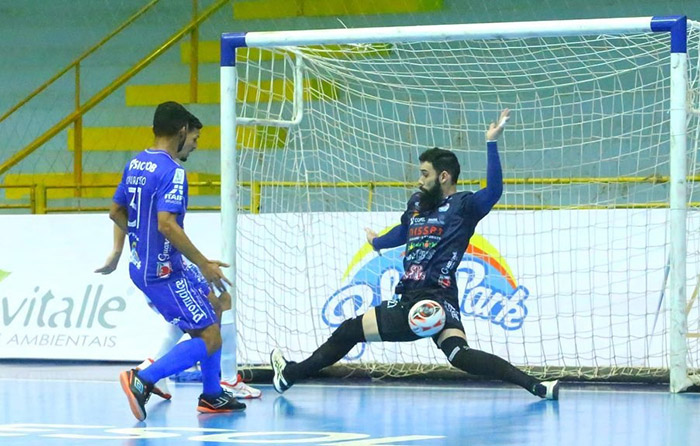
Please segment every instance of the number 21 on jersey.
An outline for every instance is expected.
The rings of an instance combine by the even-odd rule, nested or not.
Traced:
[[[128,192],[131,196],[131,199],[129,203],[130,210],[129,212],[129,216],[135,215],[134,220],[128,220],[128,227],[133,228],[139,228],[140,222],[141,199],[142,191],[142,187],[128,187]],[[135,210],[133,215],[131,209]]]

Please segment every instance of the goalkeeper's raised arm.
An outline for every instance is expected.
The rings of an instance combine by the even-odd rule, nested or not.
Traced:
[[[504,109],[499,117],[498,122],[492,122],[486,132],[487,152],[487,186],[474,194],[472,205],[476,215],[481,218],[487,214],[499,200],[502,194],[503,186],[501,165],[498,152],[497,140],[502,133],[507,122],[510,118],[510,109]],[[418,197],[419,192],[412,196],[401,218],[401,223],[385,234],[380,236],[370,228],[365,228],[366,235],[368,243],[377,251],[402,245],[406,243],[411,214],[415,211],[413,204]],[[456,191],[454,189],[442,194],[440,198]],[[428,192],[421,185],[421,192]]]
[[[486,133],[487,155],[487,183],[486,187],[476,192],[473,197],[473,208],[476,214],[479,218],[483,218],[493,207],[501,197],[503,189],[503,182],[502,169],[498,152],[497,140],[503,132],[505,126],[510,117],[510,109],[504,109],[501,114],[497,122],[492,122],[489,127]]]

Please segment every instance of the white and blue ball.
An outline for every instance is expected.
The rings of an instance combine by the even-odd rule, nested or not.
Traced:
[[[412,331],[419,337],[430,337],[441,331],[445,327],[446,315],[444,309],[437,301],[427,299],[419,301],[412,306],[408,314],[408,324]]]

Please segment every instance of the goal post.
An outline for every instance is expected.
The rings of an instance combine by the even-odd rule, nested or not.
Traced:
[[[473,190],[482,184],[486,163],[482,136],[488,122],[503,107],[514,109],[514,123],[506,129],[501,149],[505,180],[504,197],[487,219],[481,222],[460,267],[462,316],[471,345],[505,356],[515,364],[548,376],[602,379],[625,375],[669,379],[671,392],[683,391],[697,379],[699,339],[688,337],[688,316],[700,318],[697,309],[688,309],[687,285],[694,283],[700,259],[688,258],[688,217],[688,158],[697,150],[697,117],[687,114],[697,98],[686,93],[698,87],[698,27],[683,16],[265,32],[226,33],[221,36],[221,188],[222,260],[231,265],[226,274],[234,279],[239,363],[263,364],[270,349],[280,346],[298,359],[311,353],[343,318],[352,317],[393,294],[391,288],[400,275],[400,250],[378,258],[363,242],[365,225],[379,230],[397,223],[413,184],[418,153],[436,145],[455,150],[464,166],[461,187]],[[349,356],[349,364],[381,375],[400,376],[445,367],[447,361],[421,341],[415,346],[358,346]]]

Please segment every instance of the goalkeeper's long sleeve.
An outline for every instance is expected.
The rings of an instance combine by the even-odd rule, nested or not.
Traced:
[[[372,243],[373,248],[378,251],[382,249],[387,249],[406,244],[408,231],[408,227],[404,224],[400,224],[391,229],[390,231],[383,235],[375,238]]]
[[[503,181],[502,170],[496,141],[487,141],[487,183],[486,187],[474,193],[473,199],[473,208],[477,213],[481,217],[485,216],[493,207],[497,203],[501,196],[503,191]]]

